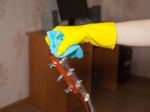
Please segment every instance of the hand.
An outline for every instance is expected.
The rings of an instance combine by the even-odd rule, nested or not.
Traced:
[[[100,23],[90,24],[78,26],[59,26],[55,27],[52,31],[60,31],[62,32],[64,36],[64,40],[62,42],[59,46],[57,50],[58,55],[62,55],[69,47],[73,45],[82,43],[89,42],[93,45],[103,47],[110,48],[114,48],[116,41],[116,29],[114,23],[110,22],[108,23]],[[49,39],[45,38],[47,43],[48,44],[50,45]]]
[[[57,27],[52,30],[55,31],[60,31],[62,32],[64,36],[64,40],[62,42],[58,47],[57,51],[58,55],[62,55],[70,46],[75,45],[80,43],[89,42],[87,38],[86,39],[86,35],[84,31],[82,26],[57,26]]]

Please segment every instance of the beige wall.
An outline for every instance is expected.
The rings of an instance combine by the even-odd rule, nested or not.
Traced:
[[[150,0],[103,0],[102,3],[102,20],[105,21],[116,21],[116,22],[120,21],[124,21],[138,19],[145,19],[150,18],[150,12],[149,14],[150,8]],[[133,49],[132,69],[132,73],[140,76],[149,77],[150,79],[150,68],[149,70],[150,64],[150,47],[145,48],[135,47]]]
[[[42,12],[56,8],[56,1],[54,0],[0,0],[0,108],[19,100],[24,98],[28,96],[28,89],[29,91],[28,82],[28,52],[28,41],[27,37],[25,33],[28,31],[40,29],[41,27],[41,22],[40,17]]]

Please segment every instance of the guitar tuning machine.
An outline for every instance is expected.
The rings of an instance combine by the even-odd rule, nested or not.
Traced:
[[[63,79],[63,75],[61,75],[57,78],[57,82],[61,81]]]
[[[70,76],[74,74],[72,73],[76,70],[74,68],[70,68],[68,71],[68,76]]]
[[[66,56],[65,58],[63,58],[58,62],[61,64],[66,60]]]
[[[64,92],[68,94],[68,93],[72,92],[72,89],[69,87],[65,89]]]
[[[49,64],[48,65],[49,68],[54,68],[56,65],[53,63]]]
[[[86,102],[89,101],[90,96],[91,95],[87,94],[85,95],[85,99],[84,99]]]
[[[82,80],[78,80],[75,84],[77,88],[81,87]]]
[[[76,70],[74,68],[70,68],[69,71],[70,72],[72,72]]]
[[[80,84],[82,83],[82,80],[78,80],[77,83]]]

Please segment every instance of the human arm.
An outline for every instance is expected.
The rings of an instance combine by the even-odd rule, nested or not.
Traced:
[[[121,45],[130,46],[150,46],[150,19],[146,19],[148,20],[140,20],[132,21],[124,22],[116,23],[117,33],[117,44]]]
[[[106,48],[110,48],[113,49],[115,45],[116,44],[130,46],[150,46],[150,30],[149,32],[150,26],[150,19],[148,20],[141,20],[125,22],[115,23],[110,22],[102,23],[96,23],[78,26],[58,26],[51,31],[61,31],[64,35],[64,39],[60,45],[57,50],[59,55],[62,55],[68,47],[72,46],[73,45],[88,42],[92,44],[93,45]]]

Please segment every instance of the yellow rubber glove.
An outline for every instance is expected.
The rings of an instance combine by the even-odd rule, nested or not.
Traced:
[[[46,34],[45,41],[46,42],[49,47],[50,45],[50,40],[49,40],[47,35]]]
[[[112,50],[115,46],[116,42],[116,28],[114,23],[112,22],[107,22],[105,23],[99,23],[89,24],[77,26],[59,26],[55,27],[52,31],[61,31],[64,35],[64,39],[60,45],[59,46],[57,51],[59,55],[62,55],[66,50],[68,48],[73,45],[81,43],[86,43],[88,42],[92,44],[93,45],[106,48],[111,48]],[[49,42],[48,37],[45,38],[45,39],[48,45],[50,45],[50,40]]]

